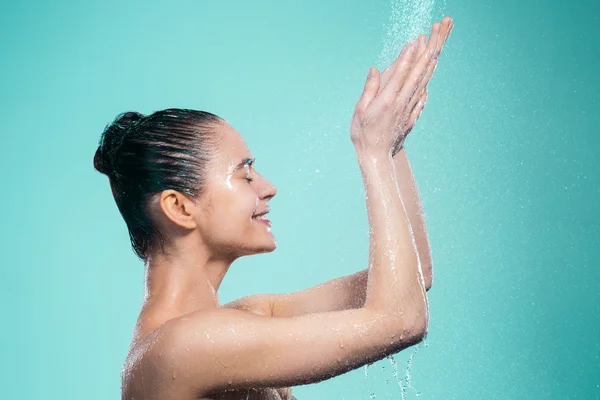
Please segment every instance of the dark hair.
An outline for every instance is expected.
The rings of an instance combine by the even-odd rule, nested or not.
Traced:
[[[217,116],[207,112],[183,109],[166,109],[146,116],[136,112],[127,112],[119,115],[103,132],[94,159],[94,168],[108,176],[115,201],[127,225],[132,245],[135,252],[141,259],[146,260],[154,246],[165,244],[165,238],[150,219],[147,210],[148,202],[151,196],[164,190],[172,189],[191,196],[198,196],[205,186],[204,168],[212,157],[219,138],[215,131],[224,120]]]

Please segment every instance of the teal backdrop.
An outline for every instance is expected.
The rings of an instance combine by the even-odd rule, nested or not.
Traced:
[[[451,14],[456,24],[431,83],[427,108],[405,144],[421,193],[431,243],[435,277],[430,300],[430,332],[425,344],[330,380],[293,389],[299,400],[338,399],[598,399],[600,395],[600,194],[599,129],[600,79],[599,2],[593,1],[490,0],[425,2],[360,0],[300,1],[57,1],[3,2],[0,14],[0,109],[1,113],[0,168],[3,179],[1,237],[0,399],[117,399],[120,395],[120,374],[143,295],[143,264],[132,254],[125,225],[112,199],[107,179],[92,168],[92,160],[102,129],[119,113],[130,110],[146,113],[172,107],[203,109],[223,116],[244,136],[257,160],[257,168],[279,188],[270,214],[279,248],[273,253],[241,259],[233,265],[219,293],[222,303],[251,293],[296,291],[367,267],[368,227],[361,176],[349,137],[350,119],[370,66],[381,66],[391,39],[386,32],[407,32],[405,7],[418,7],[417,30],[427,32],[432,20]]]

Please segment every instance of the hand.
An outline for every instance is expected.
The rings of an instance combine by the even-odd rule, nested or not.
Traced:
[[[441,22],[437,22],[433,24],[429,39],[429,41],[426,41],[426,35],[422,35],[410,42],[404,47],[395,61],[382,72],[381,77],[382,77],[380,91],[382,90],[384,86],[388,81],[398,62],[411,43],[418,43],[418,58],[427,50],[433,48],[437,49],[436,58],[440,55],[444,45],[447,40],[454,25],[451,17],[444,17]]]
[[[402,53],[396,63],[396,67],[383,88],[381,90],[381,77],[377,68],[371,68],[363,93],[356,106],[351,125],[351,139],[356,148],[357,152],[367,152],[381,155],[385,154],[389,155],[397,144],[403,142],[422,109],[424,103],[420,100],[431,77],[437,61],[435,55],[439,53],[436,40],[435,45],[423,51],[421,55],[417,55],[418,47],[416,43],[411,43]]]
[[[384,70],[381,76],[380,92],[388,81],[391,75],[395,69],[398,62],[410,44],[417,43],[418,48],[417,53],[420,56],[429,49],[436,48],[436,53],[435,57],[438,58],[444,45],[447,40],[454,25],[452,19],[449,17],[444,17],[441,22],[436,22],[433,26],[428,42],[426,42],[426,35],[421,35],[405,46],[396,60]],[[428,93],[426,88],[419,100],[423,104],[420,113],[425,105]],[[403,142],[399,142],[393,151],[393,156],[402,149]],[[409,133],[417,119],[421,116],[419,112],[413,124],[409,128]]]

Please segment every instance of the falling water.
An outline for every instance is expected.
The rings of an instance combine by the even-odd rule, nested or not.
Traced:
[[[385,26],[385,37],[383,43],[383,47],[378,59],[378,64],[381,71],[394,62],[404,45],[421,34],[429,35],[433,21],[433,12],[443,11],[446,5],[445,0],[439,0],[436,8],[435,0],[392,0],[390,17],[388,22]],[[399,376],[397,363],[393,355],[387,357],[392,367],[392,374],[401,390],[402,400],[406,400],[408,390],[412,389],[417,397],[421,396],[421,392],[417,391],[412,385],[411,370],[413,360],[415,355],[421,347],[428,347],[427,343],[424,341],[416,346],[409,358],[403,379]],[[369,376],[368,369],[371,364],[364,366],[365,379]],[[375,392],[370,392],[370,399],[375,399]]]
[[[422,347],[423,343],[419,343],[415,348],[414,352],[411,355],[407,363],[407,367],[405,373],[405,379],[404,377],[406,390],[411,389],[414,391],[417,397],[421,396],[421,392],[418,391],[413,387],[410,372],[412,365],[413,359],[415,355],[421,347]]]
[[[378,59],[378,63],[382,70],[394,61],[405,44],[422,34],[428,34],[431,29],[435,0],[391,0],[391,14],[388,22],[385,26],[385,35],[383,48]],[[445,0],[442,0],[441,8],[445,7]]]
[[[392,374],[399,386],[401,391],[401,396],[402,400],[406,400],[408,391],[410,388],[414,391],[417,397],[421,396],[421,392],[417,391],[412,384],[411,373],[410,375],[413,359],[415,355],[422,346],[422,342],[415,347],[413,352],[410,356],[408,360],[406,370],[403,378],[400,378],[398,371],[397,363],[393,355],[387,357],[392,367]]]
[[[433,20],[433,12],[443,11],[445,7],[445,0],[439,0],[438,7],[435,4],[435,0],[392,0],[390,4],[391,6],[391,12],[389,20],[385,27],[385,37],[383,43],[383,47],[378,59],[378,64],[381,71],[394,62],[404,45],[421,34],[429,34]],[[422,345],[426,348],[428,343],[424,342],[416,346],[407,363],[407,367],[403,378],[399,377],[397,363],[393,355],[387,357],[392,367],[392,374],[399,386],[401,391],[402,400],[406,400],[408,390],[412,389],[418,398],[422,394],[412,386],[412,381],[410,373],[414,356]],[[368,367],[365,365],[365,377],[368,377]],[[375,394],[371,392],[371,398],[374,398]]]

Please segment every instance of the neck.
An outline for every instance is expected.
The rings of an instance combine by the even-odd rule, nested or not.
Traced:
[[[235,258],[231,257],[218,257],[210,253],[207,248],[200,246],[196,242],[191,245],[182,245],[171,247],[165,252],[151,256],[146,263],[145,279],[146,285],[146,303],[168,308],[172,312],[182,315],[196,310],[219,307],[219,302],[217,292],[225,275]]]

